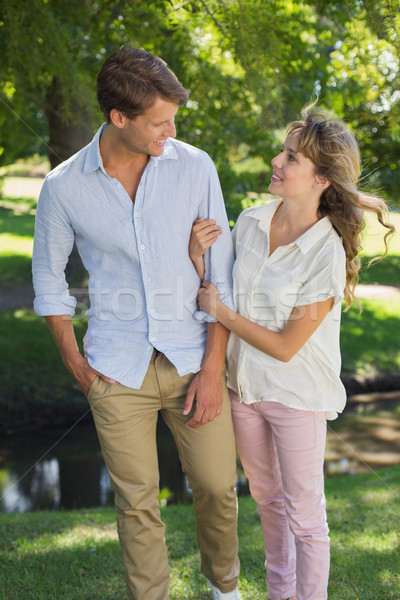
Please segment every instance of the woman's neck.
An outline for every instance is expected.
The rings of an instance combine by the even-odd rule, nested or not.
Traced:
[[[283,199],[276,212],[273,218],[273,224],[283,231],[296,233],[297,231],[299,236],[314,225],[319,219],[318,211],[319,199],[317,200],[310,199],[312,200],[305,202],[288,202]]]

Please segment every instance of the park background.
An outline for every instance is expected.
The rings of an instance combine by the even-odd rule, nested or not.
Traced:
[[[358,138],[363,162],[362,187],[383,194],[391,209],[390,219],[399,230],[400,134],[400,10],[399,1],[303,2],[257,0],[137,1],[0,0],[0,6],[0,333],[0,435],[0,487],[2,491],[0,523],[0,599],[8,600],[68,598],[72,600],[124,598],[123,574],[112,507],[6,514],[7,499],[22,485],[27,498],[35,496],[33,474],[41,455],[51,456],[54,449],[48,431],[56,433],[55,444],[79,431],[78,421],[90,421],[85,400],[64,368],[45,325],[32,311],[31,260],[34,214],[41,181],[47,171],[88,143],[103,120],[95,101],[95,77],[105,57],[126,42],[162,56],[190,92],[190,100],[177,116],[178,138],[207,150],[217,165],[231,225],[244,207],[267,201],[272,158],[284,140],[286,123],[298,117],[302,107],[318,95],[321,109],[346,121]],[[367,269],[369,259],[383,252],[382,229],[370,219],[364,245],[360,292],[363,313],[355,306],[342,316],[343,378],[350,398],[346,415],[330,426],[330,455],[337,471],[344,460],[348,474],[327,479],[328,515],[332,540],[332,572],[329,592],[332,600],[400,599],[399,525],[400,453],[400,353],[399,234],[391,241],[389,257]],[[172,576],[171,599],[205,599],[211,596],[201,576],[191,506],[177,501],[167,484],[162,491]],[[247,495],[239,497],[242,573],[239,585],[244,597],[253,600],[265,597],[262,536],[254,503]],[[68,268],[69,280],[84,308],[86,275],[74,252]],[[25,450],[24,474],[14,479],[15,444]],[[68,480],[83,485],[78,470],[84,459],[76,449]],[[86,323],[82,310],[75,320],[76,334],[81,341]]]

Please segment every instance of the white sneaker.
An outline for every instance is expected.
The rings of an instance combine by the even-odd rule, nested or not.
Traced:
[[[237,588],[237,587],[232,591],[231,592],[223,593],[217,588],[206,578],[209,585],[212,591],[213,596],[213,600],[241,600],[241,597]]]

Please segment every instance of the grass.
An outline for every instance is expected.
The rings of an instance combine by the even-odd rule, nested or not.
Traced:
[[[79,418],[87,408],[87,403],[74,379],[65,368],[44,319],[36,316],[32,310],[21,309],[14,311],[0,311],[0,364],[8,367],[2,370],[2,398],[0,402],[0,428],[12,429],[16,427],[20,430],[29,425],[34,426],[62,423],[66,417],[73,419]],[[75,332],[80,346],[86,329],[86,321],[82,319],[74,321]],[[57,403],[58,410],[54,411]]]
[[[346,375],[356,373],[361,376],[373,377],[381,373],[399,372],[400,366],[400,296],[393,299],[360,300],[362,308],[362,313],[355,307],[342,314],[341,335],[342,373]]]
[[[3,199],[0,202],[0,229],[3,233],[0,234],[0,283],[27,284],[31,283],[31,260],[33,245],[34,223],[36,203],[36,199],[32,198],[18,197],[13,198]]]
[[[42,512],[18,515],[0,515],[0,525],[2,532],[0,554],[0,600],[53,600],[58,597],[67,600],[116,600],[124,597],[124,574],[115,525],[114,509],[97,509],[62,512]],[[397,525],[400,503],[400,465],[372,474],[352,477],[344,476],[328,479],[326,486],[331,542],[331,572],[329,590],[329,600],[394,600],[400,598],[400,534]],[[162,508],[162,514],[165,524],[171,574],[170,600],[209,600],[212,596],[204,579],[200,574],[200,563],[196,540],[194,516],[191,506],[178,505]],[[255,503],[250,497],[240,497],[239,502],[239,534],[241,569],[239,588],[246,600],[266,599],[265,578],[262,534]]]
[[[7,366],[2,377],[3,399],[0,403],[0,428],[11,422],[21,425],[30,419],[36,422],[42,418],[45,422],[50,418],[52,402],[56,400],[58,404],[71,411],[74,417],[84,407],[83,398],[71,376],[66,371],[42,318],[35,316],[31,310],[4,311],[0,310],[0,364]],[[364,310],[361,316],[355,306],[342,317],[342,338],[343,374],[348,375],[354,373],[364,376],[370,376],[398,371],[400,364],[400,305],[398,299],[362,300]],[[33,181],[20,178],[5,178],[5,187],[8,197],[0,199],[0,251],[0,284],[31,286],[31,265],[36,197],[30,197]],[[382,229],[376,219],[367,218],[367,235],[363,252],[363,267],[360,273],[360,282],[365,283],[391,284],[400,282],[400,236],[398,232],[391,241],[389,256],[367,269],[366,265],[370,257],[383,252]],[[266,197],[250,194],[242,202],[243,207],[255,202],[265,201]],[[85,319],[78,319],[75,323],[78,338],[82,338],[85,328]],[[400,232],[400,214],[391,213],[390,218]],[[78,268],[77,278],[72,281],[73,285],[80,285]],[[40,185],[41,180],[34,180],[35,185]]]
[[[108,600],[124,598],[124,575],[112,508],[65,512],[42,512],[19,515],[0,515],[0,600],[52,600],[59,597],[68,600]],[[394,600],[400,598],[400,536],[397,524],[400,505],[400,466],[373,474],[329,478],[326,484],[332,545],[331,549],[332,561],[329,594],[330,600]],[[20,424],[23,418],[55,421],[54,400],[65,410],[82,412],[87,405],[73,380],[65,370],[44,321],[29,310],[0,311],[0,364],[8,366],[2,370],[2,401],[0,405],[0,419],[4,424],[4,415]],[[399,370],[400,305],[398,300],[362,300],[364,311],[360,317],[355,307],[343,316],[342,337],[344,371],[366,373]],[[212,597],[203,578],[199,576],[200,568],[192,507],[179,505],[163,508],[171,571],[171,600],[206,600]],[[0,234],[0,283],[30,283],[30,262],[33,234],[35,200],[21,195],[0,200],[0,230],[7,233]],[[239,587],[245,600],[266,599],[262,533],[254,502],[242,496],[239,500],[239,526],[240,554],[242,566]],[[390,256],[361,273],[361,283],[399,283],[400,237],[398,233],[390,246]],[[375,224],[368,222],[369,235],[363,254],[365,259],[383,251]],[[86,322],[82,319],[75,322],[78,339],[82,338]],[[393,221],[400,232],[400,215],[393,215]]]

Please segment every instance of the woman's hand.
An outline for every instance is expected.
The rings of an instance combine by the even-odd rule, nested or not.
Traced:
[[[203,256],[210,246],[214,244],[214,243],[222,232],[222,228],[216,224],[216,221],[212,219],[205,219],[201,218],[196,220],[192,228],[191,236],[189,244],[189,255],[192,261],[194,262]]]
[[[216,311],[217,305],[220,301],[220,297],[219,293],[217,289],[214,285],[209,282],[205,281],[199,291],[198,296],[198,301],[200,310],[205,311],[216,319]]]

